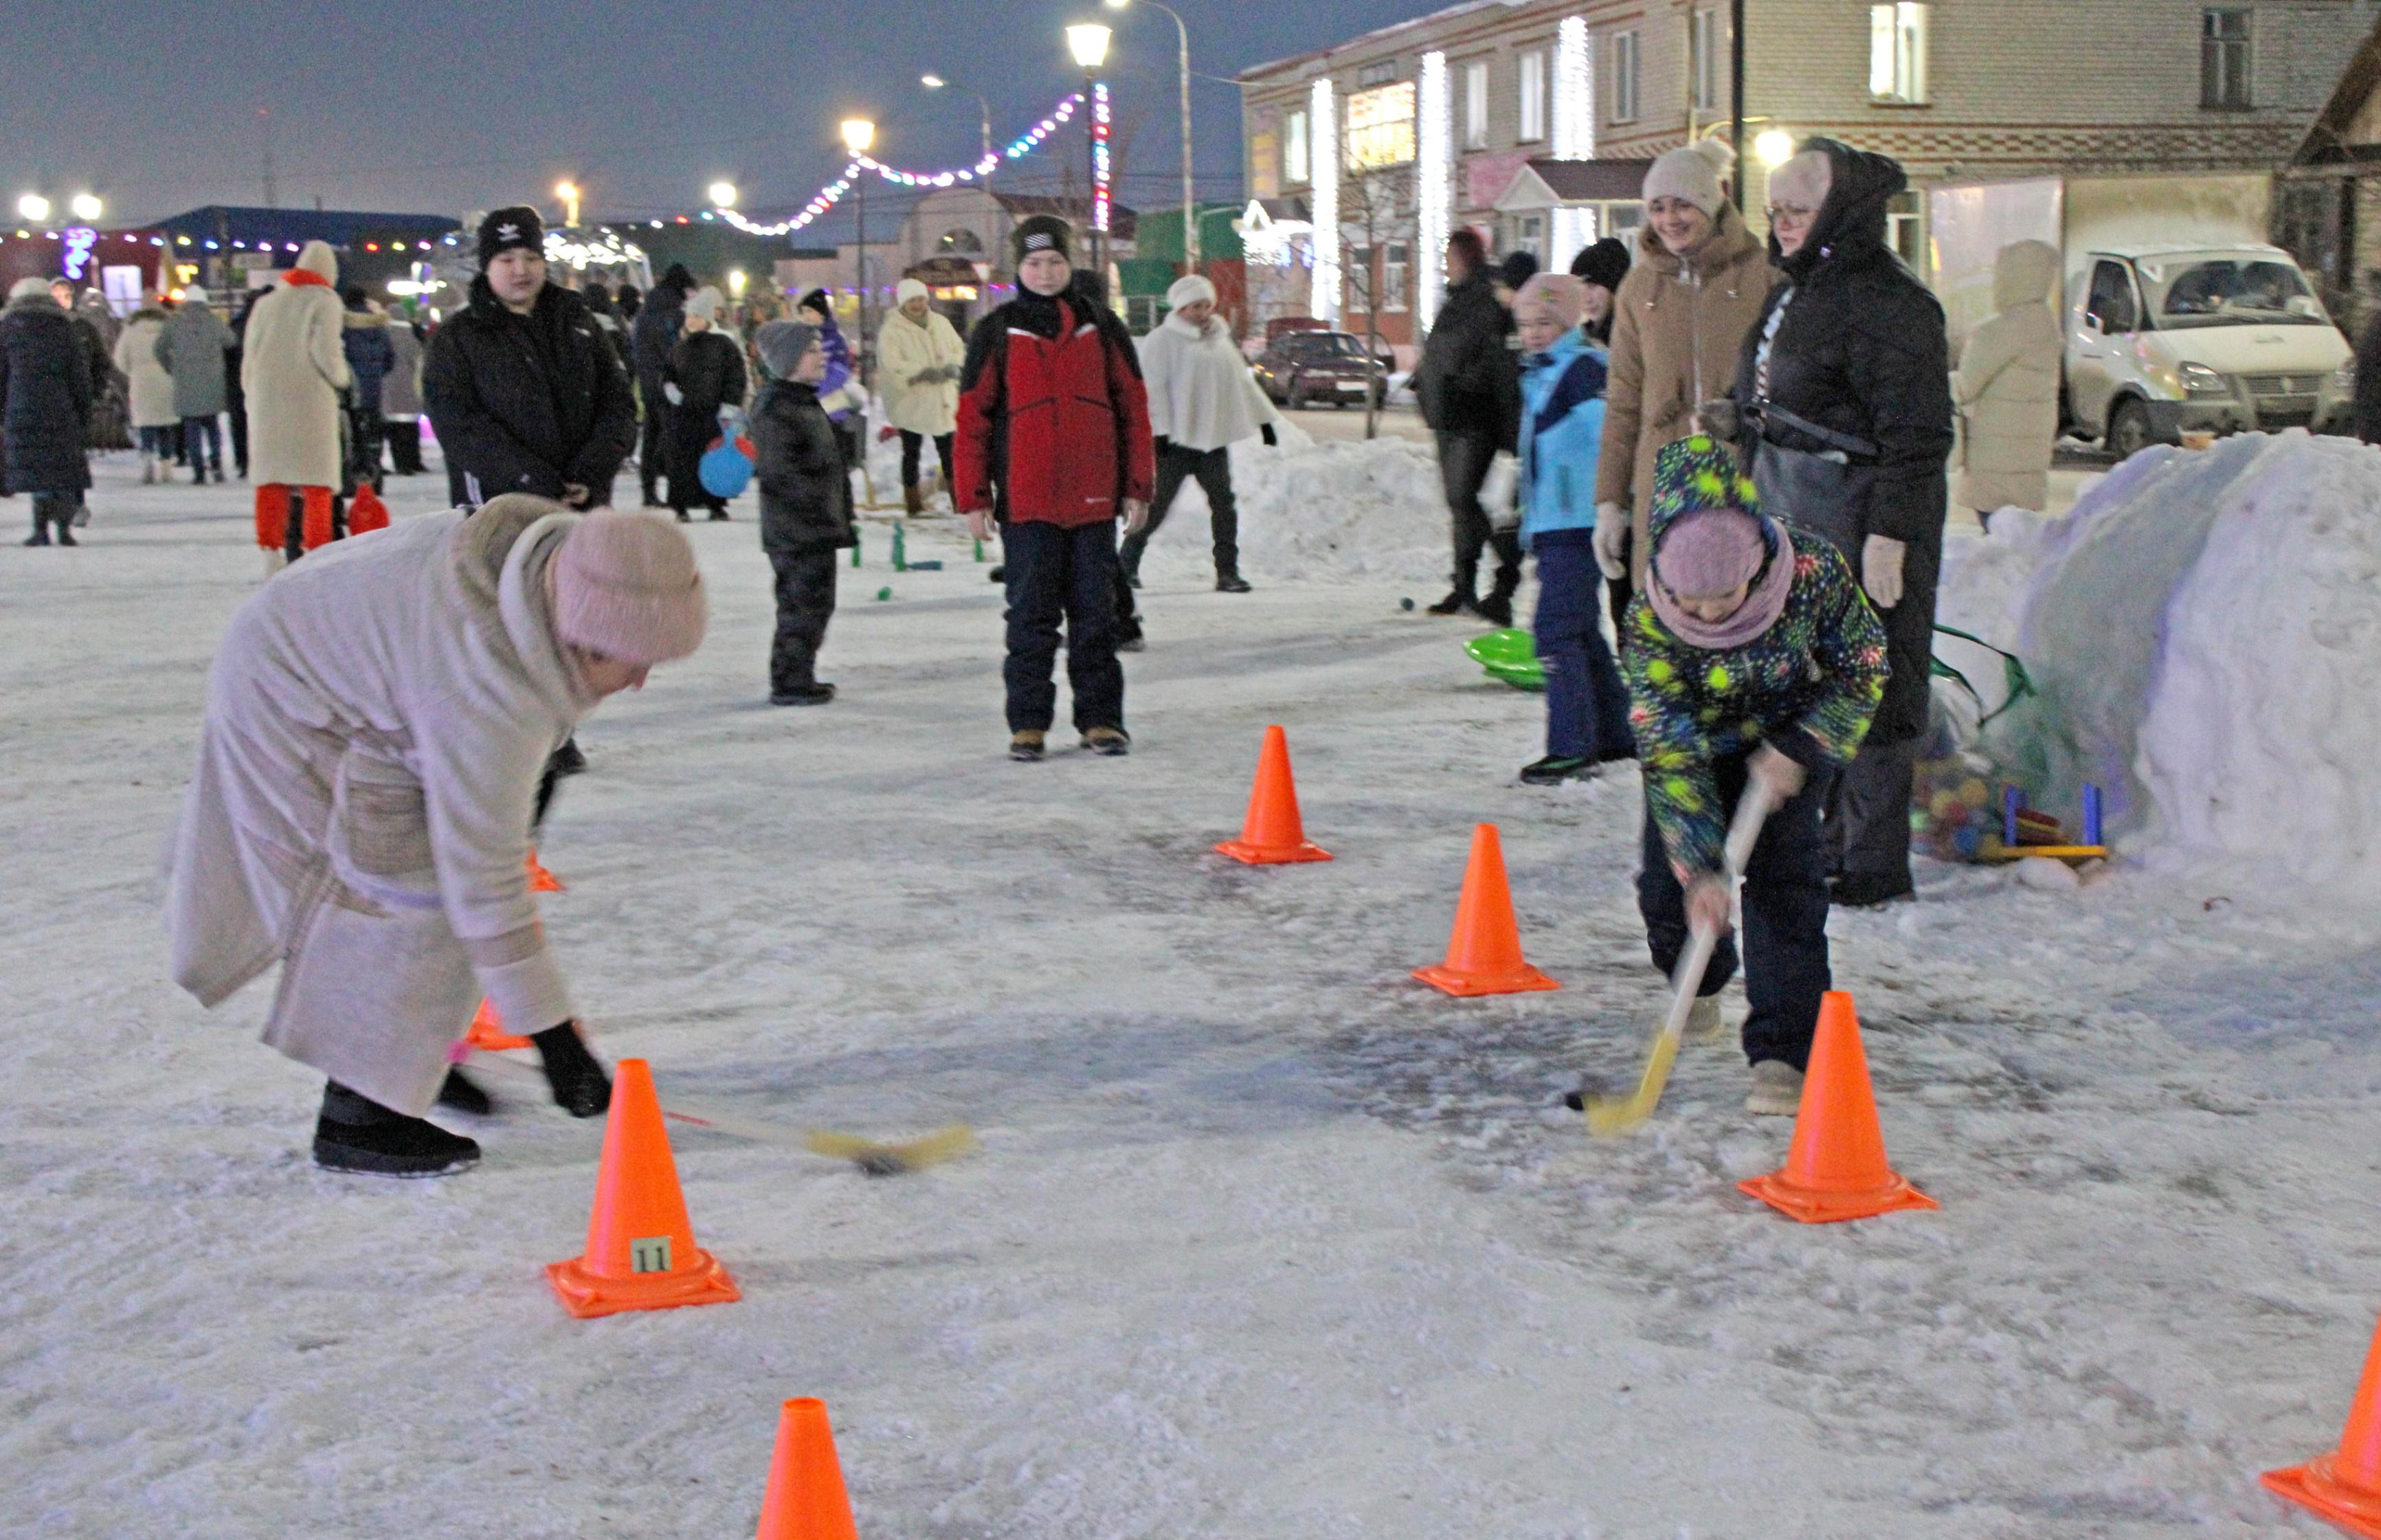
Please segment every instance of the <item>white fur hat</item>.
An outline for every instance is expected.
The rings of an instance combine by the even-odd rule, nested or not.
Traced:
[[[1708,215],[1716,217],[1726,198],[1722,181],[1734,165],[1733,150],[1716,138],[1703,138],[1689,146],[1668,152],[1656,159],[1647,174],[1642,188],[1642,199],[1649,204],[1658,198],[1670,197],[1689,202]]]
[[[1218,296],[1212,282],[1203,275],[1193,274],[1177,279],[1166,293],[1169,309],[1178,310],[1190,304],[1203,302],[1215,303]]]
[[[912,277],[905,277],[898,282],[896,292],[897,305],[905,304],[914,299],[931,299],[931,292],[922,281]]]

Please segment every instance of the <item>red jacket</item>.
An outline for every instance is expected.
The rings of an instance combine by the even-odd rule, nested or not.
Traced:
[[[994,507],[1002,519],[1082,526],[1119,517],[1121,499],[1149,500],[1154,493],[1154,465],[1145,389],[1130,336],[1111,312],[1071,290],[1055,299],[1026,293],[985,316],[971,333],[958,413],[954,471],[958,506],[962,510]]]

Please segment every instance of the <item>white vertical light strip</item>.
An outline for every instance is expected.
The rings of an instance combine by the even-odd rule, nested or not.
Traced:
[[[1555,67],[1552,148],[1556,159],[1581,161],[1595,158],[1593,74],[1588,29],[1584,16],[1571,16],[1559,22]],[[1590,211],[1557,206],[1550,221],[1547,267],[1554,271],[1566,271],[1573,256],[1592,238],[1593,216]]]
[[[1425,330],[1433,324],[1444,292],[1444,259],[1450,232],[1452,147],[1452,102],[1447,56],[1443,51],[1423,55],[1418,89],[1419,140],[1416,163],[1417,251],[1413,256],[1418,264],[1417,324]]]
[[[1311,307],[1313,318],[1337,323],[1341,312],[1340,224],[1338,189],[1342,153],[1337,120],[1335,86],[1326,75],[1313,81],[1311,112],[1310,152],[1312,162],[1313,263]]]

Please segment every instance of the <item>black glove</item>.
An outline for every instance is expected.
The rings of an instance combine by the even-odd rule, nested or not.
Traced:
[[[1154,446],[1156,453],[1162,455],[1169,451],[1172,446],[1170,439],[1167,435],[1160,434],[1154,436]]]
[[[1261,425],[1261,436],[1263,444],[1267,446],[1278,446],[1278,437],[1274,423],[1268,422]]]
[[[574,1020],[531,1035],[541,1055],[544,1072],[556,1105],[577,1118],[588,1118],[608,1111],[612,1088],[611,1080],[600,1062],[592,1055],[579,1033]]]

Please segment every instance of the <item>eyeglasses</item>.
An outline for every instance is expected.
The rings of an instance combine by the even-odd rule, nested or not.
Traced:
[[[1770,225],[1788,224],[1801,225],[1809,223],[1815,215],[1816,210],[1798,205],[1774,203],[1766,206],[1764,212]]]

